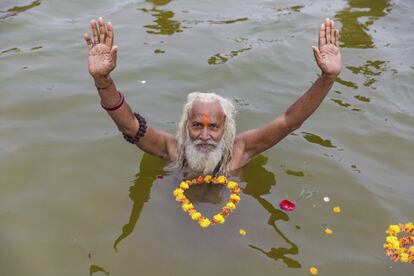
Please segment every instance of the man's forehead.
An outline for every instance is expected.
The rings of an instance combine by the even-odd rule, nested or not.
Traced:
[[[204,117],[206,116],[211,120],[217,120],[219,121],[224,120],[225,115],[219,102],[218,101],[210,102],[196,101],[198,100],[194,101],[191,108],[189,112],[189,116],[191,120]]]

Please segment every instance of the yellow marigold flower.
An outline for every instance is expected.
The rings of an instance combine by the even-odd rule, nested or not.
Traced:
[[[383,245],[384,249],[392,249],[392,244],[386,243],[388,244],[385,244]]]
[[[410,246],[408,250],[409,253],[413,253],[414,255],[414,246]]]
[[[226,208],[227,207],[232,210],[236,208],[235,204],[231,202],[229,202],[226,204]]]
[[[398,234],[399,232],[400,234],[401,229],[399,225],[390,225],[387,231],[386,231],[389,235],[393,235],[394,236]]]
[[[182,194],[178,194],[177,196],[176,194],[176,201],[181,201],[187,198]]]
[[[238,184],[236,182],[230,181],[227,183],[227,188],[230,189],[234,189],[238,187]]]
[[[390,243],[397,241],[398,241],[398,238],[394,236],[387,236],[386,239],[387,242]]]
[[[408,261],[408,254],[406,253],[401,253],[400,256],[400,261],[404,263],[407,263]]]
[[[207,183],[210,183],[212,179],[212,176],[210,175],[208,175],[204,177],[204,181]]]
[[[240,235],[245,236],[246,235],[246,231],[244,229],[240,229],[239,232]]]
[[[414,234],[414,224],[410,222],[411,223],[408,223],[404,225],[405,231],[406,232],[408,232]]]
[[[395,249],[399,249],[400,247],[400,245],[399,241],[393,241],[392,243],[391,241],[392,248]]]
[[[180,186],[180,188],[184,189],[184,190],[189,188],[189,186],[186,182],[182,181],[184,182],[181,182],[179,186]]]
[[[406,252],[406,248],[402,247],[398,248],[396,251],[398,252],[396,253],[402,254],[400,253],[405,253]]]
[[[194,212],[191,216],[191,217],[193,220],[197,220],[202,216],[200,212]]]
[[[179,188],[178,188],[174,190],[173,193],[173,194],[175,197],[180,194],[182,195],[184,192],[185,191]]]
[[[237,188],[230,189],[232,193],[239,195],[240,193],[240,188],[239,187],[235,187]]]
[[[192,203],[186,203],[188,204],[184,204],[183,203],[182,208],[186,213],[188,210],[195,208],[194,207]]]
[[[217,182],[220,183],[225,183],[227,180],[225,176],[218,176],[217,178]]]
[[[235,194],[231,194],[230,196],[230,200],[235,201],[233,202],[238,203],[240,201],[240,197],[239,196]]]
[[[315,267],[311,267],[309,270],[310,274],[315,275],[319,274],[318,273],[318,269]]]
[[[333,233],[332,229],[328,228],[327,227],[324,231],[326,235],[327,233],[329,235]]]
[[[338,206],[337,206],[333,208],[333,212],[336,213],[340,213],[341,212],[341,208]]]
[[[219,224],[223,224],[225,221],[224,217],[220,214],[215,214],[217,215],[213,215],[215,216],[213,217],[215,221],[219,223]]]
[[[211,223],[209,219],[208,218],[204,218],[206,219],[203,219],[199,221],[199,225],[203,228],[207,228]]]

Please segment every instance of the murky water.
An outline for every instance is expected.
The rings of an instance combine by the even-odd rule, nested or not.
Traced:
[[[394,263],[384,256],[382,246],[388,224],[414,221],[414,141],[414,97],[412,92],[414,69],[413,1],[409,0],[261,1],[87,1],[5,0],[0,5],[0,161],[0,275],[261,275],[307,275],[310,266],[318,267],[320,275],[413,275],[414,265]],[[224,225],[202,230],[182,211],[171,194],[179,179],[166,169],[163,161],[144,154],[123,141],[112,122],[99,106],[99,100],[87,71],[87,50],[81,35],[88,31],[88,21],[100,15],[113,22],[119,52],[118,66],[112,76],[133,108],[143,114],[153,126],[174,133],[186,95],[193,90],[212,91],[233,99],[238,107],[237,127],[241,131],[260,126],[281,113],[311,85],[318,73],[310,47],[316,43],[319,24],[326,17],[333,17],[342,31],[341,43],[344,67],[339,79],[319,109],[300,129],[276,146],[256,158],[240,172],[239,184],[243,189],[239,206]],[[295,198],[305,189],[313,192],[299,201],[296,211],[287,214],[279,210],[277,202],[284,197]],[[209,202],[227,201],[218,191]],[[330,211],[335,205],[343,209],[339,215]],[[220,208],[220,204],[202,203],[211,208]],[[333,229],[333,235],[323,234],[326,227]],[[247,236],[238,235],[241,228],[247,231]],[[328,203],[322,200],[326,195],[332,200]]]

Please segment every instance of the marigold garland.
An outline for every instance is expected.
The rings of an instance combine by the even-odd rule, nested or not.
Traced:
[[[410,222],[406,224],[390,225],[386,233],[390,236],[387,236],[385,245],[384,243],[385,254],[391,258],[394,262],[400,261],[404,263],[409,263],[414,264],[414,224]],[[404,233],[407,235],[398,239],[398,234]]]
[[[190,180],[182,181],[176,188],[173,193],[177,201],[181,203],[183,211],[189,214],[189,215],[193,220],[197,221],[202,228],[206,228],[210,226],[224,223],[226,219],[232,211],[236,209],[236,207],[240,200],[240,189],[237,183],[233,181],[228,181],[226,177],[222,176],[214,177],[210,175],[204,176],[206,177],[201,176],[197,178]],[[218,214],[216,214],[210,219],[204,216],[201,212],[197,211],[193,205],[184,194],[184,191],[188,189],[192,185],[208,184],[210,183],[217,185],[224,185],[228,188],[231,193],[228,201]]]

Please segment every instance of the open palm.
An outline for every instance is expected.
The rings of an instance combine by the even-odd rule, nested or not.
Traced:
[[[312,46],[316,62],[322,71],[322,72],[329,75],[336,76],[340,73],[342,64],[341,63],[341,54],[339,48],[339,31],[336,29],[333,21],[327,18],[321,25],[319,33],[319,43],[318,47]]]
[[[99,30],[95,20],[91,20],[90,24],[92,32],[92,38],[87,34],[84,35],[84,38],[87,44],[89,49],[88,66],[89,73],[95,78],[104,76],[108,76],[111,71],[116,67],[117,46],[113,46],[113,40],[114,36],[112,26],[110,22],[106,25],[102,17],[98,19]]]

